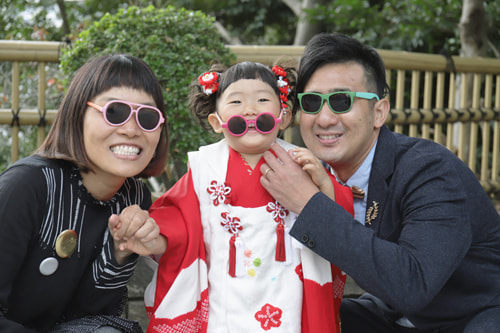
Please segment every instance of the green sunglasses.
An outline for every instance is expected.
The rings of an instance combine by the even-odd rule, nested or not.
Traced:
[[[339,91],[327,94],[313,93],[314,92],[306,93],[299,93],[298,96],[300,106],[303,112],[311,114],[318,113],[321,109],[325,100],[327,101],[332,112],[337,113],[346,113],[352,109],[354,97],[356,97],[370,100],[374,98],[378,101],[380,99],[378,95],[374,93],[364,92]]]

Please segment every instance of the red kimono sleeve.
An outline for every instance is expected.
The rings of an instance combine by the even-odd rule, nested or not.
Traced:
[[[150,209],[150,216],[153,217],[159,226],[161,234],[167,238],[167,250],[160,259],[157,279],[157,283],[154,308],[156,308],[170,288],[175,279],[181,270],[187,267],[199,258],[206,260],[206,256],[203,241],[203,237],[198,197],[195,192],[192,180],[191,171],[189,171],[172,187],[164,194],[154,202]]]

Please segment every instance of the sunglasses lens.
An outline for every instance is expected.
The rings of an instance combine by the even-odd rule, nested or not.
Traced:
[[[139,110],[138,115],[138,120],[141,127],[146,130],[151,130],[155,129],[158,125],[160,121],[160,114],[157,110],[145,107],[143,107]]]
[[[239,116],[234,116],[228,121],[227,126],[228,130],[235,135],[239,135],[245,132],[247,128],[247,124],[245,119],[243,117]]]
[[[322,100],[321,96],[316,95],[312,94],[303,94],[301,100],[301,106],[303,111],[307,113],[315,113],[319,111],[321,107],[322,101]]]
[[[348,111],[351,107],[352,101],[351,97],[349,94],[341,93],[335,93],[337,94],[330,95],[329,100],[330,107],[332,108],[334,112],[344,112]]]
[[[131,112],[131,110],[130,106],[122,103],[117,102],[113,102],[106,107],[106,110],[105,115],[108,122],[115,125],[119,125],[125,122],[128,118]]]
[[[269,114],[262,114],[257,117],[256,122],[256,126],[259,131],[263,133],[268,133],[272,131],[275,127],[276,124],[273,116]]]

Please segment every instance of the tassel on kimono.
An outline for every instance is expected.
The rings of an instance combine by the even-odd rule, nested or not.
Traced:
[[[229,272],[228,272],[231,277],[236,277],[236,245],[235,247],[236,236],[233,235],[230,239],[229,254]]]
[[[229,270],[228,274],[232,277],[236,277],[241,276],[245,274],[244,261],[244,245],[240,237],[234,235],[230,238],[229,257]]]
[[[244,257],[245,259],[244,252],[245,248],[242,240],[241,237],[237,236],[235,242],[236,256],[235,267],[235,271],[236,277],[240,277],[245,275],[246,274],[246,270],[244,264]]]
[[[277,239],[276,247],[275,260],[281,262],[285,262],[286,260],[285,234],[284,225],[280,223],[278,225],[276,229]]]

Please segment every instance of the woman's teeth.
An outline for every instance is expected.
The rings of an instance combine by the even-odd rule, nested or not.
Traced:
[[[118,145],[120,146],[115,146],[111,147],[111,151],[116,154],[123,155],[137,155],[140,153],[140,149],[138,147],[132,146]]]

